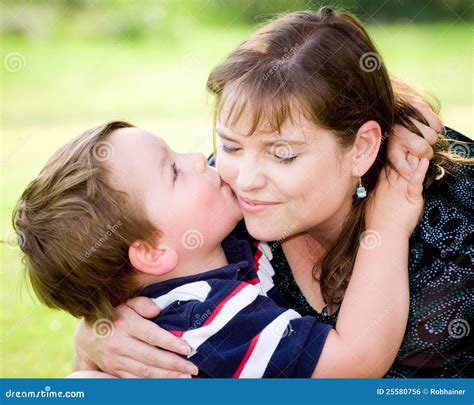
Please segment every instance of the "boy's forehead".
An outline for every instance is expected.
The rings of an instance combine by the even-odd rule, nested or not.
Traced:
[[[133,128],[121,128],[115,131],[113,135],[117,141],[133,142],[137,142],[142,143],[144,147],[152,146],[152,145],[156,148],[165,149],[169,148],[164,139],[156,135],[151,132],[141,128],[131,127]]]

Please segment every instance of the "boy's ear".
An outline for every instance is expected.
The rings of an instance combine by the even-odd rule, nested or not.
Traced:
[[[163,275],[173,270],[178,265],[178,256],[176,251],[167,245],[161,244],[156,246],[144,241],[135,241],[129,248],[128,254],[131,263],[134,268],[144,273],[152,275]]]
[[[353,156],[352,175],[355,177],[363,176],[370,168],[376,160],[380,147],[382,139],[381,126],[375,121],[366,121],[359,129],[356,135],[356,139],[353,146]]]

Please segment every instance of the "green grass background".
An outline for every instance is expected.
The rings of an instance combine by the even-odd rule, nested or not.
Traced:
[[[177,151],[197,150],[208,154],[211,150],[211,105],[205,91],[206,78],[212,67],[221,60],[254,29],[248,26],[232,25],[224,28],[184,24],[170,37],[163,36],[139,38],[132,41],[113,37],[76,37],[72,35],[59,36],[46,40],[33,40],[11,35],[2,36],[2,61],[11,52],[19,52],[24,58],[24,68],[14,73],[2,66],[1,155],[1,237],[11,240],[10,214],[21,192],[57,147],[82,130],[111,119],[123,119],[148,129],[165,138]],[[436,96],[441,102],[441,114],[446,124],[470,135],[473,131],[473,53],[472,26],[460,20],[456,23],[371,25],[369,29],[392,73],[421,89]],[[77,320],[63,313],[42,307],[31,298],[22,282],[22,269],[18,248],[1,243],[0,300],[1,311],[0,328],[0,377],[61,377],[70,372],[73,336]]]

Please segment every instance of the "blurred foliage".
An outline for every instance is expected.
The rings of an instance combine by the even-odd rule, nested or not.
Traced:
[[[181,26],[190,24],[194,26],[225,25],[255,25],[283,12],[307,9],[315,10],[324,5],[343,8],[355,14],[366,23],[392,23],[456,21],[474,21],[474,8],[470,0],[428,0],[422,1],[392,0],[381,2],[370,0],[330,0],[326,1],[306,0],[142,0],[135,1],[119,0],[4,0],[2,4],[1,25],[1,32],[35,38],[42,38],[61,35],[106,36],[125,38],[135,40],[151,34],[171,37],[176,36]],[[22,18],[14,18],[20,14]]]

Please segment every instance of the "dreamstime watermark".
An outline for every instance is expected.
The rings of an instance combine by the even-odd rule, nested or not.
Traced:
[[[273,144],[272,145],[270,152],[279,159],[284,160],[289,158],[293,156],[293,153],[291,145],[286,141],[278,141]]]
[[[468,158],[470,155],[470,147],[468,143],[452,142],[454,143],[450,143],[449,148],[450,152],[456,154],[462,158]]]
[[[21,231],[10,230],[5,236],[4,241],[5,246],[9,247],[10,248],[16,248],[18,247],[23,248],[25,244],[26,240],[25,234]]]
[[[271,333],[274,337],[283,339],[289,336],[293,333],[295,332],[292,326],[290,321],[286,319],[275,319],[270,325],[270,331]]]
[[[203,239],[203,235],[198,230],[192,229],[187,231],[182,235],[181,241],[183,245],[186,249],[193,250],[197,249],[203,246],[204,241]]]
[[[470,326],[467,320],[460,318],[456,318],[458,319],[453,319],[448,325],[448,335],[456,339],[460,339],[464,337],[469,335],[470,331]]]
[[[262,77],[263,81],[267,80],[277,72],[283,64],[289,60],[296,52],[300,46],[301,45],[297,44],[291,48],[286,52],[284,53],[283,57],[278,60],[266,73],[264,73]]]
[[[99,339],[105,339],[113,335],[114,331],[114,326],[112,321],[108,319],[104,318],[99,318],[101,319],[96,320],[92,326],[94,336]]]
[[[52,390],[50,386],[45,386],[44,389],[38,391],[28,390],[15,391],[11,389],[5,392],[5,397],[8,398],[85,398],[85,391],[56,391]]]
[[[367,249],[372,249],[376,248],[380,245],[381,241],[381,237],[379,233],[376,231],[372,230],[363,231],[359,238],[361,247]]]
[[[185,70],[190,71],[195,71],[200,69],[203,63],[202,58],[199,54],[195,53],[188,53],[183,57],[182,61],[182,65]]]
[[[5,70],[9,72],[14,73],[19,71],[25,68],[26,64],[26,60],[23,54],[22,54],[18,52],[11,52],[5,56],[3,61]]]
[[[104,161],[112,159],[114,155],[114,149],[111,143],[110,143],[106,141],[100,141],[93,147],[92,154],[93,158],[98,161]]]
[[[112,226],[108,225],[107,226],[108,229],[101,238],[99,238],[93,246],[84,252],[83,257],[83,259],[87,259],[91,257],[93,253],[103,246],[109,237],[116,233],[118,229],[122,226],[122,222],[119,220],[117,223]]]
[[[387,308],[386,310],[380,313],[376,319],[374,319],[370,325],[364,329],[362,333],[353,340],[351,344],[352,348],[354,348],[358,346],[361,342],[363,340],[367,337],[370,331],[382,320],[387,317],[389,311]]]
[[[195,314],[194,317],[195,318],[191,326],[188,330],[192,330],[196,329],[200,327],[204,324],[211,314],[212,313],[211,310],[207,309],[203,314]]]
[[[273,250],[279,245],[288,237],[292,234],[295,229],[299,227],[299,221],[297,221],[293,223],[288,227],[285,230],[278,239],[271,244],[270,249]]]
[[[362,55],[359,60],[359,65],[362,71],[370,73],[381,68],[382,62],[381,58],[377,53],[373,52],[367,52]]]

